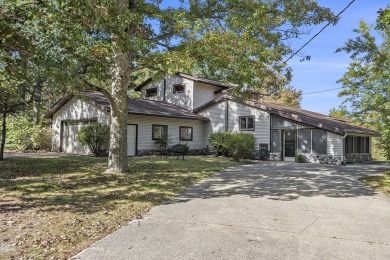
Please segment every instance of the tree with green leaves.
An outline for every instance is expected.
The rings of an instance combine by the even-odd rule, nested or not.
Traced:
[[[390,159],[390,56],[390,6],[383,10],[379,10],[375,28],[381,39],[378,42],[371,32],[372,28],[362,20],[358,28],[353,31],[359,34],[357,38],[348,40],[342,48],[338,48],[336,52],[345,52],[349,53],[352,60],[346,72],[338,82],[342,84],[343,89],[338,96],[346,97],[346,101],[351,105],[352,110],[350,116],[361,123],[370,125],[381,131],[383,135],[379,140],[379,147],[383,149],[387,159]]]
[[[99,91],[107,97],[111,106],[110,115],[111,121],[108,171],[119,172],[127,171],[126,133],[128,89],[141,74],[150,74],[156,77],[180,71],[190,72],[196,68],[201,68],[217,79],[225,80],[260,90],[284,87],[291,79],[291,72],[282,60],[293,52],[290,47],[289,41],[300,36],[305,26],[327,22],[336,22],[336,18],[331,11],[310,0],[295,1],[291,0],[256,1],[216,0],[165,1],[153,0],[90,0],[86,1],[64,0],[53,1],[32,2],[31,5],[44,5],[39,14],[29,23],[35,39],[34,46],[46,46],[47,51],[63,63],[63,68],[73,73],[71,86]],[[5,1],[7,5],[29,4],[27,1]]]

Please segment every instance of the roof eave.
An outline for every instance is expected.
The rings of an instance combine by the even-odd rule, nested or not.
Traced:
[[[43,118],[52,118],[55,113],[59,110],[67,103],[72,99],[74,95],[72,94],[66,94],[52,106],[52,108],[47,111],[43,116]]]

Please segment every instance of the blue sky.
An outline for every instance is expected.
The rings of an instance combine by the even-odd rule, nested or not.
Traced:
[[[301,90],[306,93],[342,87],[336,81],[341,78],[347,69],[350,59],[348,54],[344,53],[334,53],[337,48],[342,47],[347,40],[351,38],[355,38],[357,34],[352,32],[353,29],[358,27],[359,23],[362,19],[370,24],[374,24],[377,16],[377,12],[380,8],[384,9],[390,2],[389,0],[356,0],[341,16],[340,21],[334,26],[329,26],[307,46],[301,51],[311,56],[311,61],[300,62],[298,57],[291,59],[288,64],[293,70],[293,79],[291,85]],[[302,104],[302,108],[309,110],[327,114],[332,107],[338,107],[345,99],[337,97],[341,89],[336,90],[314,94],[303,95]],[[319,0],[319,4],[330,8],[336,14],[344,8],[352,0]],[[293,48],[297,49],[305,43],[325,25],[321,25],[312,28],[310,35],[305,36],[300,40],[294,41]]]

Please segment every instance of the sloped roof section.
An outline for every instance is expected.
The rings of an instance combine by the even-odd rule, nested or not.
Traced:
[[[160,101],[149,100],[141,99],[134,99],[128,98],[128,113],[131,114],[143,115],[152,116],[158,116],[174,118],[191,119],[196,120],[209,121],[208,117],[204,117],[183,108],[175,105]],[[84,97],[88,99],[95,105],[101,109],[110,112],[110,104],[107,98],[102,94],[98,92],[90,92],[84,91],[80,93],[81,97]],[[68,97],[66,102],[60,102],[61,104],[56,105],[51,109],[43,116],[46,118],[51,118],[54,114],[56,112],[72,98]]]
[[[221,87],[225,89],[234,88],[238,86],[238,85],[226,82],[218,81],[205,78],[198,77],[193,75],[181,72],[177,72],[176,75],[180,76],[187,79],[193,80],[193,81],[207,84],[216,86]]]
[[[181,77],[184,78],[198,82],[211,85],[220,87],[224,89],[234,88],[239,86],[231,83],[214,80],[209,79],[200,77],[194,76],[193,75],[181,72],[176,72],[176,75]],[[152,81],[152,78],[148,78],[148,79],[139,85],[135,88],[135,91],[139,91],[147,84]]]
[[[299,123],[304,124],[338,134],[343,135],[346,133],[350,134],[354,134],[374,136],[378,136],[382,135],[379,132],[369,129],[357,126],[350,124],[344,120],[337,119],[326,115],[298,108],[294,108],[285,106],[256,101],[244,100],[246,101],[237,101],[262,110],[270,113],[270,114],[279,116],[283,118],[295,121]],[[234,100],[234,98],[228,95],[223,95],[195,109],[194,112],[199,112],[204,109],[212,105],[220,102],[226,100]]]

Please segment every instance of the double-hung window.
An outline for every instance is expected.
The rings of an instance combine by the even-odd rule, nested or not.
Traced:
[[[166,125],[157,125],[153,124],[152,127],[152,138],[153,140],[157,140],[163,138],[167,138],[168,136],[168,126]]]
[[[180,126],[180,141],[192,141],[193,139],[193,127]]]
[[[242,116],[238,118],[240,119],[239,120],[240,130],[251,131],[255,130],[254,129],[254,117],[252,116]]]
[[[174,94],[178,93],[182,93],[185,92],[185,86],[181,84],[176,84],[174,85],[173,86],[173,92]]]

